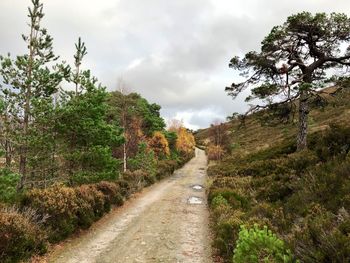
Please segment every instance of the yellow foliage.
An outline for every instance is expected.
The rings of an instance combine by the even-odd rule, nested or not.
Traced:
[[[170,154],[169,145],[167,140],[163,133],[159,131],[155,131],[157,132],[154,132],[153,136],[149,142],[149,145],[156,155],[156,156],[161,158],[162,157],[169,156]]]
[[[176,149],[180,152],[187,154],[193,152],[195,145],[195,140],[193,134],[187,131],[186,128],[182,127],[181,127],[177,129],[177,134]]]
[[[207,150],[207,152],[209,160],[220,160],[222,157],[224,153],[224,152],[223,148],[219,145],[210,145]]]

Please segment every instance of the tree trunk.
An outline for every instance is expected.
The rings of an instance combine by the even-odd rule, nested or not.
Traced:
[[[308,119],[309,109],[308,100],[308,96],[307,91],[302,91],[300,96],[299,107],[299,127],[297,139],[297,151],[299,151],[303,150],[307,148],[307,139]]]
[[[5,151],[6,167],[9,168],[10,168],[12,161],[12,157],[10,143],[6,138],[5,145]]]
[[[19,168],[19,172],[21,176],[20,180],[18,184],[17,189],[19,190],[23,189],[26,179],[26,151],[24,146],[22,145],[20,148],[20,155]]]
[[[18,190],[21,190],[24,186],[26,180],[27,174],[26,168],[27,164],[27,153],[28,149],[27,140],[29,126],[30,114],[30,107],[32,92],[32,75],[34,59],[35,47],[33,43],[38,31],[36,28],[38,21],[36,20],[32,20],[30,36],[29,37],[29,52],[28,63],[26,71],[26,82],[27,82],[26,86],[24,111],[23,126],[22,134],[24,137],[24,141],[21,142],[20,151],[19,172],[21,176],[20,182],[17,187]]]
[[[126,147],[126,143],[124,143],[123,146],[123,171],[126,172],[127,168],[127,158]]]

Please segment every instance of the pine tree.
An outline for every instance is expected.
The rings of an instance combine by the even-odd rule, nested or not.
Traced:
[[[16,150],[19,156],[19,171],[21,178],[18,188],[21,189],[26,182],[28,173],[28,154],[30,141],[30,130],[35,118],[33,114],[33,100],[39,105],[41,100],[46,100],[52,96],[57,90],[59,83],[67,76],[69,69],[62,64],[57,64],[52,67],[48,67],[59,58],[53,54],[53,39],[48,33],[46,29],[41,26],[41,22],[44,16],[43,9],[43,4],[38,0],[32,0],[32,7],[28,9],[29,25],[30,31],[28,35],[21,35],[27,46],[28,54],[18,56],[13,60],[10,55],[0,57],[1,64],[0,73],[2,77],[1,90],[2,95],[8,98],[8,112],[12,121],[16,121],[15,144]]]

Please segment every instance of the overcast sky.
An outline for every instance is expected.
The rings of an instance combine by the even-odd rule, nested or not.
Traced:
[[[234,112],[244,112],[248,106],[243,102],[244,95],[234,101],[224,93],[224,87],[229,85],[234,81],[235,75],[228,67],[229,60],[235,55],[242,55],[251,50],[259,49],[260,42],[273,26],[283,23],[289,15],[306,10],[313,12],[341,12],[350,14],[350,0],[246,0],[242,1],[226,0],[76,0],[43,0],[45,16],[43,23],[53,37],[55,51],[63,60],[70,61],[74,52],[74,44],[80,35],[87,45],[88,53],[84,66],[90,69],[109,90],[116,90],[119,77],[124,79],[129,90],[139,93],[150,101],[162,105],[162,115],[167,119],[175,118],[180,119],[190,128],[206,127],[216,119],[222,119]],[[27,32],[27,8],[30,4],[30,0],[0,0],[0,54],[10,53],[15,54],[23,53],[25,46],[21,39],[21,34]]]

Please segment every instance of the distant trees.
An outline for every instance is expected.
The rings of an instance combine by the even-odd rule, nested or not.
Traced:
[[[166,131],[164,121],[160,114],[160,106],[149,102],[138,94],[134,93],[126,94],[123,90],[110,93],[102,86],[89,70],[84,69],[83,61],[88,52],[85,43],[79,38],[75,46],[74,62],[72,66],[57,62],[58,58],[53,52],[53,41],[45,29],[41,27],[41,21],[44,16],[42,3],[38,0],[32,0],[32,6],[29,10],[29,18],[30,34],[23,37],[28,49],[27,54],[13,58],[9,55],[0,57],[0,241],[0,262],[16,262],[28,259],[32,254],[45,252],[47,242],[57,242],[79,229],[85,229],[110,209],[112,205],[121,205],[125,198],[160,179],[170,175],[191,158],[194,150],[192,134],[182,127],[179,131],[179,140],[177,132]]]
[[[267,37],[263,40],[260,52],[252,51],[247,53],[243,59],[236,57],[231,59],[229,66],[234,69],[241,72],[246,79],[242,82],[233,84],[225,90],[234,98],[249,86],[252,94],[246,100],[260,99],[266,100],[267,104],[255,106],[250,109],[249,113],[266,108],[273,104],[280,105],[299,100],[299,129],[297,139],[297,149],[301,150],[307,147],[307,136],[309,105],[310,97],[316,94],[326,77],[327,70],[334,68],[339,68],[350,65],[350,19],[344,14],[333,14],[318,13],[314,15],[307,12],[303,12],[289,17],[282,26],[275,26]],[[278,97],[278,102],[273,100]]]
[[[48,34],[47,30],[41,27],[41,22],[44,16],[42,3],[38,0],[32,0],[32,6],[29,10],[30,25],[30,34],[23,37],[28,49],[28,54],[13,58],[9,55],[0,57],[0,158],[4,165],[0,164],[0,175],[6,165],[6,175],[18,171],[13,180],[3,180],[10,182],[11,188],[18,177],[17,190],[40,187],[46,188],[56,182],[63,182],[69,185],[98,182],[102,180],[115,180],[121,172],[126,172],[130,160],[130,169],[145,169],[155,178],[158,162],[174,161],[172,167],[181,162],[177,162],[182,154],[187,156],[193,150],[194,140],[192,134],[182,127],[176,132],[165,131],[165,123],[160,114],[160,106],[149,102],[138,94],[134,93],[127,94],[124,89],[108,93],[93,75],[90,70],[84,69],[83,61],[88,52],[85,43],[79,38],[75,46],[74,62],[72,66],[58,62],[58,57],[53,54],[53,40]]]
[[[109,108],[107,119],[110,123],[114,123],[122,127],[125,141],[123,148],[118,147],[113,149],[116,157],[122,157],[124,165],[123,167],[124,171],[127,169],[127,163],[129,158],[135,156],[138,151],[140,142],[146,142],[146,137],[151,138],[156,131],[164,131],[165,126],[165,122],[160,116],[160,106],[156,104],[150,104],[146,99],[142,98],[139,94],[135,93],[124,94],[119,91],[114,91],[109,94],[108,102]]]
[[[209,129],[209,134],[210,142],[207,148],[207,152],[209,160],[219,160],[223,157],[224,153],[230,150],[230,144],[227,127],[226,128],[225,124],[217,120],[212,124],[211,125]]]

